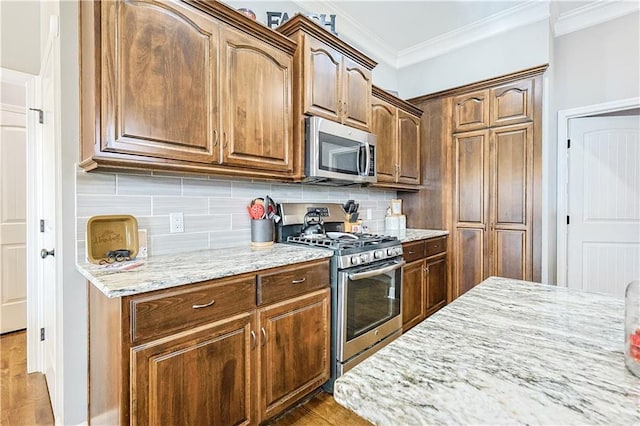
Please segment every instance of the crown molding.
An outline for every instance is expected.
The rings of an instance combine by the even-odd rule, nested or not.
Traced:
[[[415,64],[446,53],[456,49],[511,30],[523,26],[546,19],[550,16],[548,1],[533,0],[510,8],[455,30],[430,39],[405,49],[398,52],[397,67],[401,68]]]
[[[369,31],[354,18],[337,5],[335,1],[317,0],[312,3],[315,10],[309,10],[309,1],[301,0],[291,0],[296,4],[303,9],[310,13],[317,13],[321,10],[338,16],[340,20],[347,24],[338,31],[356,45],[359,49],[363,50],[378,60],[382,61],[397,69],[397,55],[396,50],[378,36]]]
[[[554,35],[557,37],[592,26],[612,20],[617,18],[640,10],[640,2],[634,1],[596,1],[594,2],[559,15],[554,27]]]

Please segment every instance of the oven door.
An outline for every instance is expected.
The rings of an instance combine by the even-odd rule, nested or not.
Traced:
[[[339,362],[344,362],[396,331],[402,328],[401,306],[402,280],[402,268],[405,263],[401,258],[390,261],[386,261],[370,265],[338,271],[337,336],[337,346],[336,355]]]

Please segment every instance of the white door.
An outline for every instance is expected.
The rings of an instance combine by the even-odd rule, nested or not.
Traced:
[[[40,233],[40,249],[50,251],[55,249],[56,233],[56,183],[57,179],[56,165],[59,160],[56,143],[59,131],[57,119],[57,96],[55,54],[54,43],[48,43],[48,49],[41,65],[40,84],[42,109],[44,113],[40,146],[38,160],[40,173],[38,185],[38,193],[41,204],[39,208],[39,216],[44,222],[44,232]],[[39,271],[39,285],[42,296],[43,324],[45,335],[43,352],[44,358],[44,372],[54,413],[58,406],[56,402],[57,353],[57,319],[56,310],[58,305],[56,257],[50,255],[41,259]]]
[[[568,209],[569,214],[567,282],[569,287],[582,289],[586,291],[606,293],[622,297],[627,283],[640,277],[640,117],[636,116],[616,117],[580,118],[569,120],[569,131],[571,143],[569,151]]]
[[[0,334],[26,328],[26,167],[27,141],[25,108],[2,103],[0,113]],[[24,104],[26,97],[22,88],[23,97],[20,103]]]

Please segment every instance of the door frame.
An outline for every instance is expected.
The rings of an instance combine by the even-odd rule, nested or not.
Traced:
[[[565,142],[568,138],[569,120],[577,118],[638,108],[640,107],[640,97],[635,97],[615,101],[562,110],[558,110],[557,157],[557,279],[557,286],[567,287],[568,237],[568,227],[566,220],[568,213],[568,150]]]
[[[27,226],[26,253],[33,253],[37,252],[38,242],[37,227],[33,225],[37,223],[37,208],[38,198],[36,190],[37,152],[37,146],[39,142],[38,113],[30,112],[28,108],[34,108],[38,105],[37,94],[37,80],[38,76],[22,72],[0,67],[0,81],[7,83],[25,86],[26,91],[25,108],[27,137]],[[42,365],[39,348],[39,330],[41,322],[41,312],[38,306],[39,299],[38,274],[38,261],[32,256],[27,256],[26,286],[27,294],[27,373],[40,371]]]

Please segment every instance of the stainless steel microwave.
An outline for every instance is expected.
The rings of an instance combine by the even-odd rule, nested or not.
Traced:
[[[306,145],[305,181],[338,185],[361,184],[368,184],[377,182],[376,169],[376,135],[319,117],[309,117],[305,119]]]

